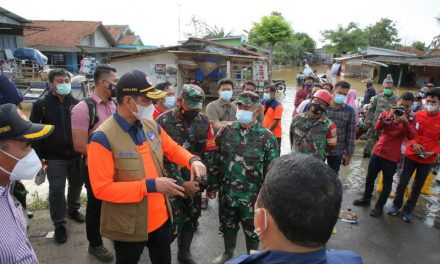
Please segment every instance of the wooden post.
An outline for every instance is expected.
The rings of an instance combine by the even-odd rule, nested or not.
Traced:
[[[226,76],[228,79],[231,78],[231,63],[228,59],[226,66],[226,70],[227,76]]]
[[[398,83],[397,88],[400,88],[402,76],[403,74],[403,66],[401,65],[399,65],[400,70]]]

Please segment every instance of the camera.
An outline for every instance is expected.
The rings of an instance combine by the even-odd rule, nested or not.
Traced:
[[[394,111],[394,115],[398,117],[399,117],[403,116],[406,112],[406,109],[404,107],[396,106],[398,107],[393,107]]]

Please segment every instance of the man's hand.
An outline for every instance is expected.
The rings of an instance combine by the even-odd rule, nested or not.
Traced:
[[[183,181],[182,187],[184,187],[186,193],[191,197],[193,197],[200,191],[199,184],[197,181],[185,181],[184,183]]]
[[[344,153],[342,156],[342,164],[345,166],[349,165],[351,161],[351,156],[348,156],[350,155]]]
[[[215,199],[216,197],[216,191],[210,191],[212,192],[207,192],[207,197],[210,199]]]
[[[206,166],[200,161],[196,160],[191,163],[191,181],[197,181],[197,180],[205,178],[206,174]]]
[[[399,123],[407,123],[408,121],[407,116],[406,118],[406,114],[403,115],[399,117],[400,116],[394,116],[394,120]]]
[[[420,155],[420,154],[424,153],[425,149],[422,145],[414,143],[413,145],[412,143],[412,147],[416,155]]]
[[[426,152],[422,154],[424,154],[424,159],[430,158],[432,156],[436,154],[433,152]]]
[[[164,177],[160,177],[155,179],[156,191],[170,197],[177,196],[185,197],[184,193],[185,189],[175,183],[177,181],[172,179]]]

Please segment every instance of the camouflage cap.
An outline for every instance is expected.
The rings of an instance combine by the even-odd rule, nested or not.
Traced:
[[[246,107],[252,107],[259,103],[260,102],[260,98],[257,94],[252,92],[246,91],[247,92],[243,92],[238,95],[237,104],[241,104],[245,106]]]
[[[182,88],[180,95],[181,98],[185,100],[185,105],[191,110],[202,109],[203,107],[203,103],[205,98],[205,94],[203,90],[203,89],[196,85],[192,84],[184,84]]]

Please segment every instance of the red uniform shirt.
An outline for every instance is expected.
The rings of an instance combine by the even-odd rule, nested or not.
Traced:
[[[384,118],[389,115],[389,111],[384,111],[376,122],[375,127],[376,130],[382,130],[382,133],[378,141],[374,147],[373,152],[375,155],[384,159],[394,162],[399,162],[401,154],[400,148],[404,139],[411,140],[416,136],[417,131],[415,126],[417,121],[413,120],[403,124],[392,121],[385,121]]]
[[[419,163],[426,164],[434,164],[436,161],[436,155],[440,154],[440,112],[438,112],[434,115],[429,115],[427,110],[423,110],[415,113],[418,126],[417,134],[415,138],[409,142],[406,148],[404,156]],[[437,154],[425,159],[419,158],[414,152],[412,145],[414,143],[422,145],[425,149],[425,152],[433,152]]]

